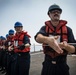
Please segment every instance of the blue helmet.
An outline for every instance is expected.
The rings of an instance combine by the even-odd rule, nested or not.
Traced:
[[[14,34],[14,30],[10,29],[8,33],[9,35]]]
[[[6,34],[6,39],[9,35],[10,34]]]
[[[7,39],[3,36],[1,36],[2,41],[3,40],[5,40]]]
[[[17,27],[23,27],[22,23],[18,22],[16,22],[14,26],[14,28]]]

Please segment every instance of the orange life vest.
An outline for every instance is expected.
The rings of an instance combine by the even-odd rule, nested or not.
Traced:
[[[7,43],[7,45],[5,45],[5,49],[8,49],[9,46],[14,46],[14,34],[11,38],[9,35],[5,43]]]
[[[18,45],[22,45],[23,43],[24,36],[28,36],[30,39],[30,35],[26,34],[28,33],[23,31],[19,34],[15,34],[14,40],[17,41],[18,41]],[[16,47],[18,46],[14,46],[14,50],[15,48],[14,52],[18,53],[16,52],[29,52],[30,51],[30,47],[26,48],[22,50],[20,50]],[[29,41],[30,41],[30,40],[29,39]]]
[[[10,37],[9,35],[7,40],[8,42],[8,46],[13,45],[14,45],[14,36]]]
[[[2,40],[0,40],[0,46],[4,45],[3,44]]]
[[[57,25],[56,29],[52,26],[51,21],[47,21],[45,22],[46,28],[46,34],[47,32],[48,36],[50,35],[57,36],[55,35],[60,35],[61,37],[60,42],[65,41],[69,42],[68,41],[67,30],[66,24],[68,23],[66,21],[62,20],[60,20],[60,22],[58,26]],[[52,56],[50,57],[55,57],[59,55],[59,54],[56,53],[53,49],[48,46],[45,45],[47,44],[43,44],[43,50],[45,54],[48,54]],[[65,54],[64,52],[63,54]]]
[[[4,41],[0,40],[0,51],[2,49],[1,46],[3,46],[3,42]]]

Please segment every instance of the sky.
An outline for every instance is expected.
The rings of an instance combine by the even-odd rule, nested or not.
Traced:
[[[23,24],[23,30],[27,31],[29,35],[30,33],[31,37],[31,43],[33,44],[37,42],[34,40],[34,37],[35,35],[44,24],[44,22],[50,19],[47,14],[49,6],[53,4],[57,4],[58,5],[62,8],[62,12],[61,17],[60,19],[67,20],[68,22],[67,26],[71,27],[73,31],[75,38],[76,36],[76,29],[75,31],[76,27],[76,23],[75,19],[76,21],[76,15],[75,17],[76,13],[76,7],[75,9],[76,4],[76,0],[0,0],[0,35],[3,35],[4,36],[8,33],[9,29],[13,29],[14,31],[14,26],[15,22],[19,21],[20,22]]]

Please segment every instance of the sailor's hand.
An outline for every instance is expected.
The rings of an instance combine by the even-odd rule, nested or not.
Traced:
[[[65,49],[68,45],[69,44],[65,41],[64,41],[60,43],[59,44],[60,48]]]
[[[23,44],[19,46],[18,47],[19,50],[23,50],[25,47],[25,45]]]
[[[5,49],[5,46],[2,46],[2,49]]]
[[[30,47],[30,44],[28,43],[24,45],[26,46],[24,47]]]
[[[8,51],[13,51],[13,49],[10,45],[8,48]]]
[[[58,36],[54,36],[56,37],[48,37],[48,45],[52,48],[58,53],[60,54],[64,52],[63,51],[60,47],[57,42]]]

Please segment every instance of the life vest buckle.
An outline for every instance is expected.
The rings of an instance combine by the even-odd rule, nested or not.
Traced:
[[[51,61],[52,64],[56,64],[56,61]]]

